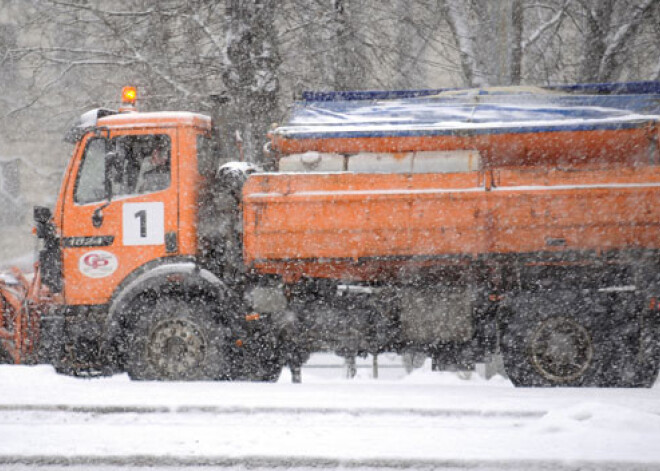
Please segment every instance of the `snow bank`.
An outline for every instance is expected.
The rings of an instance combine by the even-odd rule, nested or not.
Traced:
[[[303,371],[303,384],[290,384],[286,372],[277,384],[195,382],[191,383],[130,382],[125,374],[107,378],[81,379],[57,375],[50,366],[0,366],[0,468],[10,463],[189,464],[249,467],[360,467],[508,469],[644,469],[660,466],[660,448],[654,445],[660,438],[660,387],[644,390],[546,389],[516,389],[500,376],[489,382],[473,374],[467,381],[452,373],[433,373],[428,362],[408,376],[395,357],[382,355],[378,380],[373,377],[369,359],[359,359],[356,379],[347,380],[340,360],[326,356],[314,357],[310,366]]]

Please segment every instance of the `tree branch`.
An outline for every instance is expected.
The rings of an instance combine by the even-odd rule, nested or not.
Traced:
[[[549,29],[556,25],[560,24],[565,16],[568,0],[564,0],[559,10],[547,21],[539,26],[527,39],[522,42],[522,46],[523,54],[531,46],[538,41],[541,36]]]
[[[617,55],[624,49],[630,38],[645,16],[645,14],[649,9],[657,0],[647,0],[635,10],[630,19],[620,26],[612,36],[600,61],[598,72],[598,77],[602,78],[606,78],[612,73],[612,66]]]

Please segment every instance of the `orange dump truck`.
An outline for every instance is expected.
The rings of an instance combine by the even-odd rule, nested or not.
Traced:
[[[660,194],[660,84],[654,81],[622,84],[594,84],[535,89],[315,93],[295,104],[288,123],[273,130],[266,150],[270,172],[239,161],[219,166],[210,120],[199,114],[93,110],[70,135],[76,146],[54,211],[36,208],[37,230],[45,245],[33,286],[3,287],[3,345],[14,361],[48,361],[64,372],[127,371],[135,379],[274,379],[287,363],[296,372],[312,351],[332,350],[346,357],[390,351],[428,355],[436,367],[470,368],[501,353],[510,379],[518,386],[651,386],[660,366],[660,247],[658,198]]]

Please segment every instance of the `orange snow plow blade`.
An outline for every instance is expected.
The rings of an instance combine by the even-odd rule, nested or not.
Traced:
[[[35,363],[36,359],[36,351],[39,340],[39,328],[41,315],[45,312],[51,299],[47,289],[41,285],[39,267],[35,263],[35,276],[30,282],[17,267],[11,267],[11,273],[17,281],[8,285],[7,280],[0,280],[0,353],[5,352],[9,358],[9,362],[17,364]]]

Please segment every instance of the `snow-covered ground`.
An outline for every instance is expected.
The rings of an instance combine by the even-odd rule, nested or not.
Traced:
[[[395,357],[380,357],[379,379],[373,379],[370,359],[363,362],[355,379],[348,380],[342,367],[323,368],[321,364],[338,363],[336,357],[318,354],[303,372],[303,384],[291,384],[288,371],[277,384],[132,382],[124,375],[107,378],[84,379],[59,376],[48,366],[25,367],[4,365],[0,367],[0,469],[23,470],[48,463],[58,470],[65,465],[84,470],[93,465],[105,469],[126,469],[127,465],[159,465],[171,470],[201,465],[244,469],[282,467],[500,469],[660,469],[660,387],[644,390],[598,389],[514,389],[507,380],[498,376],[488,381],[475,374],[468,381],[452,373],[432,372],[428,363],[408,376]]]

